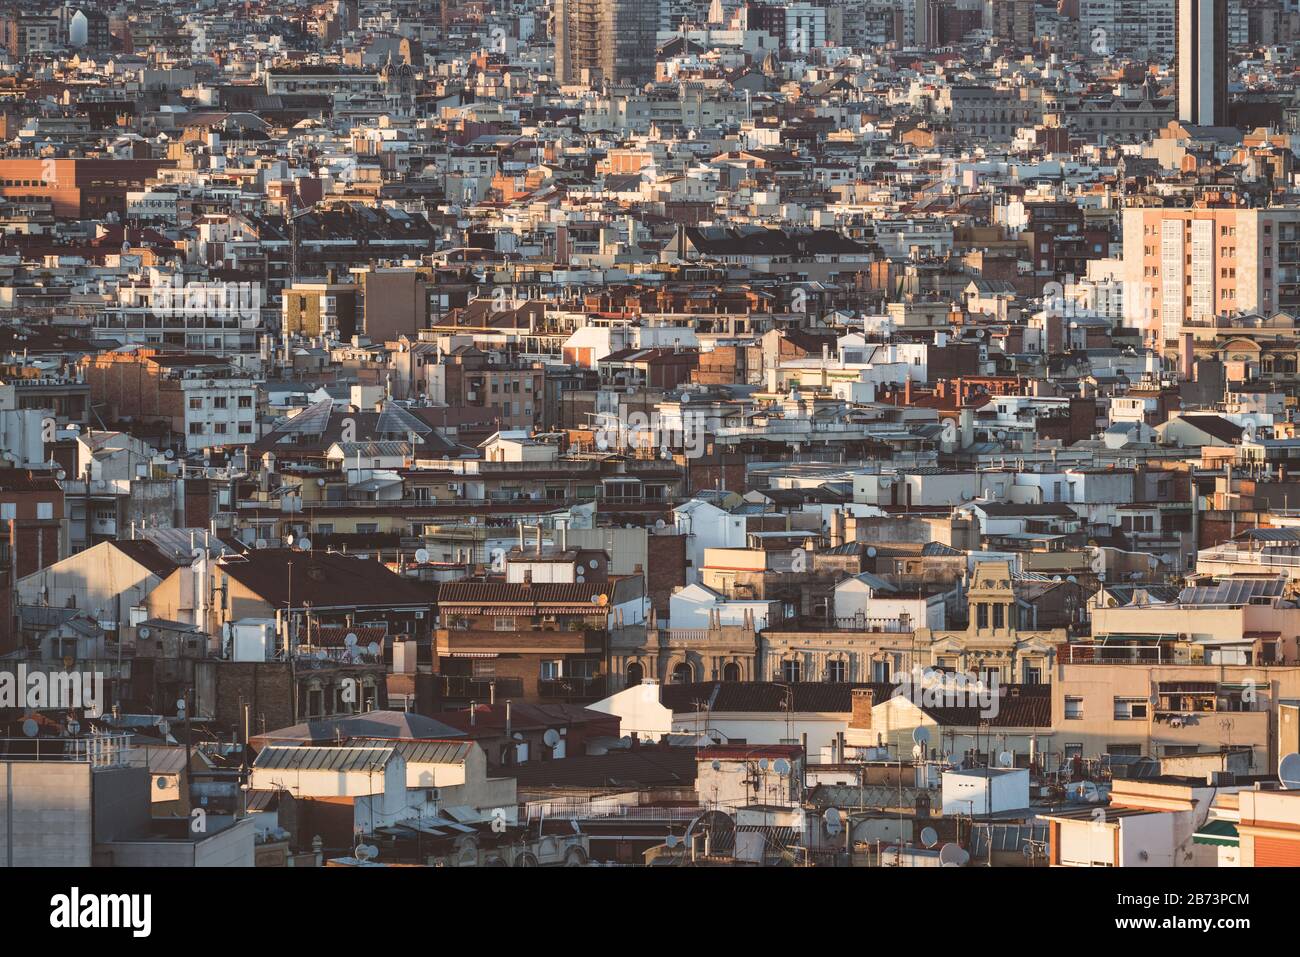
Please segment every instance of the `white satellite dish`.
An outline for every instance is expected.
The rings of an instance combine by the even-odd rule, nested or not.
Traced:
[[[425,549],[421,548],[416,551],[414,556],[417,563],[423,564],[429,562],[429,552]]]
[[[306,551],[311,549],[312,543],[310,539],[306,537],[303,537],[298,540],[298,546],[301,550]]]
[[[925,727],[919,726],[913,730],[912,738],[915,744],[923,746],[929,742],[930,738],[930,731]]]
[[[543,740],[546,745],[553,748],[559,745],[561,739],[559,733],[554,729],[547,729],[543,736]]]
[[[381,649],[379,643],[375,642],[370,642],[367,647],[367,653],[372,656],[379,656]]]
[[[673,834],[669,834],[666,839],[665,843],[668,848],[672,849],[677,847],[679,840],[677,836]]]
[[[827,808],[823,815],[823,820],[825,824],[827,832],[830,836],[836,836],[842,829],[843,822],[840,813],[837,808]]]
[[[36,737],[39,733],[39,724],[32,718],[23,720],[22,727],[23,734],[27,737]]]
[[[347,648],[353,648],[358,642],[358,638],[356,634],[350,632],[345,635],[344,643]]]
[[[939,856],[942,865],[957,867],[964,866],[969,860],[969,853],[958,845],[954,843],[948,843],[941,848]]]
[[[176,700],[176,708],[178,713],[183,713],[187,708],[187,704],[185,699],[181,698]]]
[[[765,772],[769,769],[769,764],[768,759],[764,758],[759,760],[758,765],[760,769]]]
[[[921,830],[920,838],[923,845],[927,848],[932,848],[938,843],[938,834],[934,828],[927,826]]]
[[[784,759],[779,759],[774,763],[773,767],[776,773],[783,775],[788,774],[791,769],[790,763]]]
[[[1011,767],[1014,763],[1014,757],[1012,753],[1007,751],[1003,751],[998,754],[997,760],[1000,767],[1007,768]]]
[[[151,635],[151,629],[146,626],[141,626],[138,630],[138,636],[142,639],[148,640]]]
[[[1300,753],[1293,752],[1284,756],[1279,763],[1279,779],[1283,789],[1300,791]]]
[[[878,554],[877,550],[875,546],[868,546],[866,552],[867,558],[875,558]]]

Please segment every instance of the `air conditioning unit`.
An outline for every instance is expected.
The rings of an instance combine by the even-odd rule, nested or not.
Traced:
[[[436,788],[428,788],[425,793],[426,801],[430,803],[436,803],[440,798],[440,789],[435,787]]]

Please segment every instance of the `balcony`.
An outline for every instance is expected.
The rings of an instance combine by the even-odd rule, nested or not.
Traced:
[[[587,677],[566,677],[554,679],[541,679],[538,684],[540,698],[544,700],[583,700],[599,698],[605,696],[606,678],[602,675]]]
[[[446,699],[458,699],[488,702],[496,699],[519,698],[524,695],[523,680],[518,678],[493,678],[449,675],[434,675],[436,693]]]

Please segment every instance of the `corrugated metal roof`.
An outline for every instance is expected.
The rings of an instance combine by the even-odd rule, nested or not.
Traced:
[[[377,748],[391,747],[404,757],[407,763],[448,764],[459,764],[465,761],[472,747],[471,743],[462,741],[414,740],[389,740],[377,738],[353,738],[348,741],[348,747]]]
[[[255,769],[278,770],[320,770],[346,772],[357,771],[366,772],[383,770],[396,752],[392,746],[382,747],[363,747],[269,746],[259,753],[254,763]]]
[[[1241,605],[1250,603],[1254,599],[1281,597],[1284,591],[1285,581],[1281,578],[1266,579],[1250,578],[1246,579],[1232,578],[1223,580],[1212,586],[1189,587],[1182,590],[1179,595],[1179,602],[1184,605]]]

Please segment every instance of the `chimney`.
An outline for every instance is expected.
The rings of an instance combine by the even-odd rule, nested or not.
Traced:
[[[542,527],[539,521],[536,532],[535,549],[535,553],[540,556],[542,553]]]
[[[909,373],[906,378],[904,386],[904,404],[910,407],[912,404],[912,379],[910,373]]]
[[[874,694],[871,689],[853,689],[851,696],[851,714],[848,726],[854,729],[872,729],[872,711]]]

